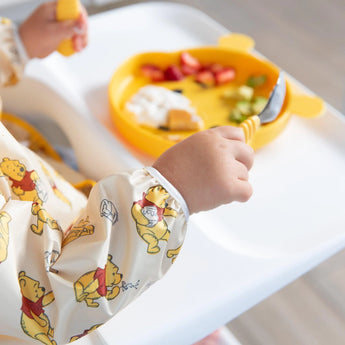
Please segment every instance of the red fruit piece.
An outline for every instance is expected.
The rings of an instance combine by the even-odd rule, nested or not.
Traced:
[[[226,68],[222,65],[217,63],[212,63],[214,64],[211,64],[207,66],[205,66],[205,69],[209,70],[214,74],[215,74],[225,69]]]
[[[201,64],[198,59],[194,57],[187,52],[182,52],[180,56],[181,65],[184,66],[188,66],[196,71],[197,71],[201,68]]]
[[[170,81],[178,81],[184,79],[184,76],[181,71],[179,67],[175,65],[169,65],[165,71],[165,80]]]
[[[141,71],[144,76],[149,78],[153,81],[156,82],[163,81],[165,80],[164,71],[161,70],[158,66],[151,64],[145,64],[141,66]]]
[[[182,65],[181,68],[182,73],[186,76],[193,75],[197,73],[198,71],[198,70],[187,65]]]
[[[227,67],[222,70],[216,73],[215,76],[216,84],[218,85],[222,85],[231,81],[234,80],[236,73],[234,68],[230,67]]]
[[[214,84],[215,80],[215,78],[212,72],[208,70],[204,70],[199,72],[198,72],[195,77],[195,81],[203,84],[210,85]]]

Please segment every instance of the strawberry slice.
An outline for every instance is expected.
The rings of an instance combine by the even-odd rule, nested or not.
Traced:
[[[144,76],[151,79],[152,81],[157,82],[163,81],[165,80],[164,71],[161,70],[158,66],[151,64],[145,64],[141,66],[141,71]]]
[[[205,66],[205,69],[209,70],[214,74],[220,73],[219,72],[224,70],[224,66],[220,64],[216,63],[212,63],[214,64],[211,64],[207,66]]]
[[[184,76],[180,69],[177,65],[171,65],[169,66],[168,66],[164,73],[165,77],[165,80],[170,81],[178,81],[184,79]]]
[[[187,52],[182,52],[180,56],[181,65],[183,66],[187,66],[196,71],[197,71],[201,68],[201,64],[198,59],[194,57]]]
[[[198,71],[198,70],[194,68],[187,65],[182,65],[181,68],[182,73],[186,76],[193,75],[197,73]]]
[[[198,72],[195,77],[195,81],[202,84],[209,85],[213,85],[215,81],[215,78],[212,72],[208,70],[204,70],[199,72]]]
[[[222,85],[231,81],[234,80],[236,73],[234,68],[230,67],[225,67],[224,69],[216,73],[215,74],[215,80],[217,85]]]

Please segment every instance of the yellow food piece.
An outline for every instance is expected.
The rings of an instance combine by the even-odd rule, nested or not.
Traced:
[[[201,130],[202,128],[202,123],[201,119],[198,118],[194,119],[192,115],[186,111],[185,110],[177,109],[171,109],[168,114],[168,127],[170,130],[177,131],[191,130],[192,131]]]
[[[58,0],[57,4],[56,15],[56,19],[59,21],[70,20],[74,20],[78,19],[80,12],[80,4],[79,0]],[[73,44],[71,39],[66,39],[61,42],[57,50],[59,52],[64,56],[68,56],[72,55],[75,51],[74,52]]]

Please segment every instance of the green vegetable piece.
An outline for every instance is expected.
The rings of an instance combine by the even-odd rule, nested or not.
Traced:
[[[238,109],[242,115],[243,115],[247,116],[252,114],[252,111],[251,102],[247,100],[237,101],[235,109]]]
[[[235,108],[235,109],[232,110],[230,114],[229,119],[231,122],[240,123],[247,119],[247,117],[240,112],[240,110]]]
[[[238,88],[237,93],[240,98],[241,99],[249,101],[252,99],[254,93],[254,89],[252,87],[244,85],[243,85]]]
[[[257,115],[258,114],[263,110],[266,105],[268,101],[269,100],[265,97],[260,96],[256,97],[255,97],[253,101],[251,106],[253,115]]]
[[[254,88],[262,85],[266,82],[267,78],[267,76],[265,75],[261,75],[257,76],[250,76],[247,81],[246,85]]]

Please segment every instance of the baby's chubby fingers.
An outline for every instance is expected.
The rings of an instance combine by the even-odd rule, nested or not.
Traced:
[[[246,166],[249,171],[253,165],[254,159],[254,150],[249,145],[245,144],[245,136],[242,128],[238,127],[230,126],[223,126],[210,129],[215,132],[221,136],[226,139],[231,140],[238,141],[231,143],[231,151],[235,158]]]
[[[86,11],[82,5],[80,15],[77,21],[77,24],[74,30],[75,33],[72,39],[75,51],[79,52],[87,46],[88,40],[88,26],[87,15]]]
[[[232,145],[232,152],[236,160],[237,160],[246,166],[246,167],[249,171],[252,167],[254,162],[254,158],[255,156],[253,148],[243,142],[237,142]]]
[[[65,20],[60,21],[56,21],[56,29],[57,33],[55,33],[64,39],[69,38],[73,36],[80,36],[84,41],[87,40],[88,28],[88,16],[86,11],[83,5],[80,5],[80,13],[77,19]]]
[[[210,130],[215,132],[227,139],[234,140],[238,140],[244,142],[245,142],[245,138],[243,130],[239,127],[231,126],[219,126],[221,127],[217,127],[210,129]]]
[[[235,160],[233,163],[234,177],[235,178],[246,181],[248,181],[249,177],[249,170],[244,164],[239,161]]]
[[[233,196],[234,200],[241,202],[246,202],[249,200],[253,193],[253,189],[250,183],[249,182],[244,180],[238,179],[239,180],[235,181],[235,188],[233,188]]]

